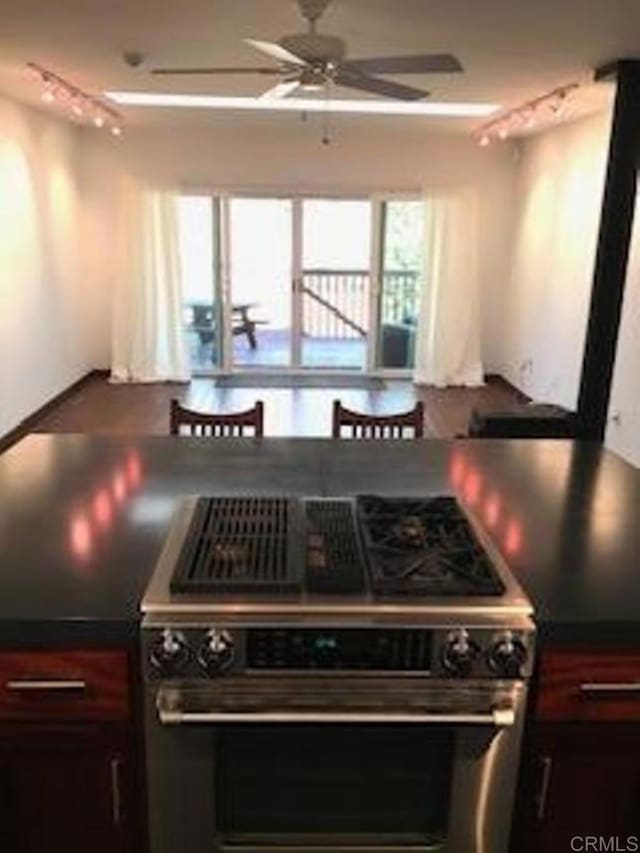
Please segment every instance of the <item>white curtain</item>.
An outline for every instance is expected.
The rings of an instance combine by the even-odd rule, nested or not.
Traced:
[[[182,292],[176,195],[155,191],[128,182],[122,186],[121,200],[120,235],[115,241],[119,255],[119,272],[115,296],[111,380],[117,382],[134,382],[189,381],[190,374],[182,327]]]
[[[416,342],[414,383],[441,387],[453,385],[477,386],[483,384],[483,369],[481,361],[481,344],[478,267],[477,201],[473,190],[463,188],[428,196],[426,200],[424,284],[420,307]]]

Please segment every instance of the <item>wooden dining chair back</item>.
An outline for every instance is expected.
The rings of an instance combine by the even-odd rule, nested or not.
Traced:
[[[334,400],[333,407],[333,423],[332,438],[383,439],[422,438],[424,433],[424,408],[422,402],[417,402],[414,408],[405,412],[386,415],[374,415],[357,412],[343,407],[340,400]]]
[[[246,435],[248,430],[253,430],[253,436],[260,438],[264,436],[264,424],[263,402],[258,400],[252,408],[244,411],[231,413],[208,413],[192,410],[182,406],[178,399],[173,399],[171,403],[170,418],[170,431],[172,435],[183,435],[217,437],[241,437]]]

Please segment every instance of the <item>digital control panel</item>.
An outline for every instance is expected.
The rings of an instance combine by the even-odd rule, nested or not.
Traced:
[[[250,629],[247,636],[246,659],[247,666],[252,669],[322,669],[396,671],[429,671],[431,666],[432,636],[430,631],[422,630],[292,628],[288,629]]]
[[[143,633],[145,672],[149,679],[196,679],[263,672],[308,672],[321,671],[399,674],[416,673],[438,678],[472,679],[477,678],[516,679],[529,676],[533,667],[532,638],[522,631],[460,628],[294,627],[257,626],[238,629],[218,626],[166,627]]]

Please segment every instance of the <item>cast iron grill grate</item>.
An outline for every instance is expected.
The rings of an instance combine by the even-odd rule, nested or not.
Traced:
[[[284,498],[262,497],[198,498],[190,527],[181,552],[170,586],[172,593],[196,594],[252,592],[283,592],[297,590],[300,586],[300,561],[295,554],[299,537],[299,515],[295,502]]]
[[[366,566],[363,556],[354,518],[352,501],[344,500],[306,500],[307,589],[311,592],[322,593],[342,593],[361,592],[366,585]]]

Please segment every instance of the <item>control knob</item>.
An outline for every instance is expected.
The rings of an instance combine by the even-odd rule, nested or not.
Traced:
[[[180,674],[184,669],[189,661],[191,654],[189,647],[182,633],[167,628],[162,631],[161,638],[152,645],[150,652],[150,662],[154,670],[164,677],[170,677]]]
[[[207,674],[212,677],[221,674],[229,668],[233,662],[234,654],[233,641],[229,632],[225,630],[211,629],[207,633],[199,652],[198,659],[200,664]]]
[[[468,677],[471,672],[474,662],[478,658],[480,650],[477,644],[470,639],[468,631],[463,629],[450,632],[442,654],[442,663],[445,669],[451,674],[458,677]]]
[[[527,650],[525,644],[510,631],[506,631],[495,638],[487,653],[487,662],[490,669],[494,672],[506,678],[520,678],[522,674],[522,669],[527,659]]]

